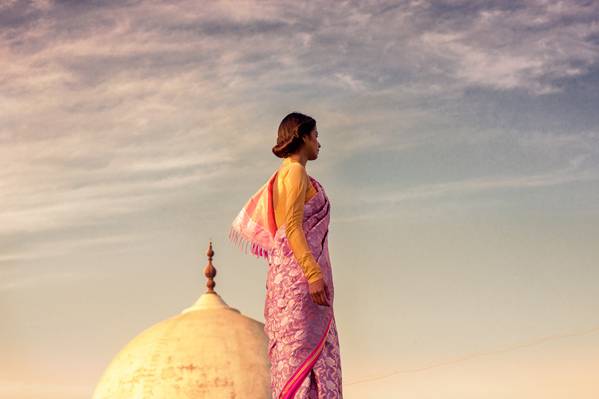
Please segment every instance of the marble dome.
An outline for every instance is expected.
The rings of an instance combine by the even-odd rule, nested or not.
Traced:
[[[227,304],[213,289],[216,270],[212,264],[213,251],[211,242],[208,251],[208,264],[205,269],[208,290],[192,305],[179,313],[144,330],[134,338],[115,356],[102,375],[93,395],[93,399],[225,399],[239,398],[266,399],[271,398],[270,381],[270,366],[267,354],[268,340],[264,332],[264,324],[245,316]]]

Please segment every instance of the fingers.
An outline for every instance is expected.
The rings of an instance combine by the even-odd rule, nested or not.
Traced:
[[[323,305],[323,301],[322,299],[321,292],[315,292],[313,295],[313,300],[316,304],[321,305]]]
[[[324,291],[317,291],[312,294],[312,298],[315,303],[322,306],[328,306],[328,302],[326,297]]]
[[[330,302],[324,290],[320,291],[318,291],[312,294],[313,301],[317,304],[323,306],[330,306]]]
[[[314,303],[319,304],[319,300],[318,295],[319,294],[316,293],[312,294],[312,298]]]
[[[323,290],[320,295],[321,302],[320,304],[324,306],[328,306],[328,301],[326,297],[325,291]]]
[[[324,306],[331,306],[330,295],[328,287],[324,281],[318,281],[322,285],[317,289],[313,290],[315,287],[311,285],[310,288],[313,292],[310,292],[313,302],[319,305]]]

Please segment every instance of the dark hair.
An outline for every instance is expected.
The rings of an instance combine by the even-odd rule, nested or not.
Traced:
[[[303,142],[303,137],[310,134],[310,132],[316,127],[316,121],[312,117],[296,112],[292,112],[283,118],[279,126],[278,131],[277,143],[272,149],[273,154],[280,158],[285,158],[299,150]]]

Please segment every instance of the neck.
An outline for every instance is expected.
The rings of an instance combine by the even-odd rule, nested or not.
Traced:
[[[301,163],[306,168],[307,158],[304,154],[299,153],[297,154],[293,154],[288,157],[290,159],[293,161]]]

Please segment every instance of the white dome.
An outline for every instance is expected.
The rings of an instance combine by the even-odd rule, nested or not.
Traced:
[[[194,305],[185,309],[179,314],[151,326],[130,341],[115,357],[104,372],[93,394],[93,399],[225,399],[236,398],[271,399],[270,380],[270,366],[267,354],[268,341],[264,331],[264,324],[243,315],[236,309],[229,307],[218,294],[212,291],[214,284],[210,276],[208,292],[201,295]]]

